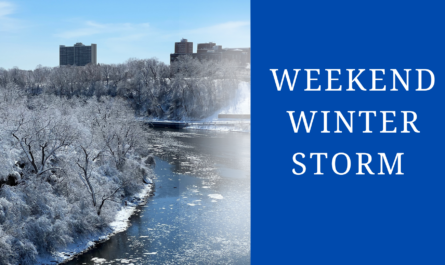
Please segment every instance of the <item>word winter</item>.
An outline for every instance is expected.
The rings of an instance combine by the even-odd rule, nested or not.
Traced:
[[[351,166],[351,160],[349,156],[345,153],[336,153],[332,158],[331,163],[332,169],[336,175],[344,175],[350,172]],[[377,153],[380,157],[380,171],[377,175],[386,175],[383,167],[385,164],[387,172],[391,175],[395,168],[397,163],[397,170],[396,175],[405,175],[402,172],[402,155],[405,153],[397,153],[391,167],[385,153]],[[356,153],[358,160],[358,171],[355,175],[365,175],[364,170],[362,169],[366,169],[367,173],[371,175],[375,174],[369,166],[372,160],[372,156],[367,153]],[[305,156],[305,153],[295,153],[293,156],[293,162],[301,168],[298,171],[294,168],[292,171],[294,175],[303,175],[306,171],[306,165],[296,159],[300,155],[304,160]],[[317,171],[313,175],[324,175],[321,170],[321,163],[323,156],[326,160],[328,157],[328,153],[310,153],[310,159],[317,157]],[[347,163],[346,170],[340,173],[337,169],[337,159],[340,155],[345,158]],[[365,163],[363,157],[366,156],[367,160]]]
[[[435,77],[433,71],[426,69],[414,69],[418,72],[417,87],[416,91],[427,91],[432,89],[435,83]],[[277,73],[278,69],[270,69],[273,75],[278,92],[281,91],[285,78],[286,80],[290,91],[293,91],[297,80],[298,75],[301,69],[293,69],[295,72],[294,77],[292,82],[287,69],[284,69],[280,83]],[[341,74],[341,69],[323,69],[326,71],[327,79],[327,87],[324,91],[342,91],[342,85],[338,84]],[[348,77],[348,87],[345,91],[355,91],[354,84],[356,84],[361,91],[368,91],[361,82],[360,76],[367,70],[365,69],[358,69],[358,73],[356,73],[356,69],[345,69],[349,72]],[[409,92],[409,83],[410,71],[413,69],[404,69],[405,73],[405,78],[395,69],[389,69],[392,73],[393,88],[389,91],[399,91],[396,87],[397,79],[405,90]],[[385,69],[369,69],[372,74],[372,86],[369,91],[386,91],[386,85],[381,85],[382,81],[384,81],[383,77],[385,76]],[[320,69],[304,69],[306,72],[307,87],[303,91],[321,91],[321,84],[317,87],[313,87],[315,83],[319,82],[318,77],[320,74]],[[430,83],[427,88],[423,83],[422,80],[424,73],[430,75]],[[333,87],[333,82],[337,82],[336,87]],[[339,78],[333,78],[334,75]]]
[[[395,127],[387,128],[389,127],[388,123],[392,123],[395,121],[390,118],[397,116],[395,111],[380,111],[378,116],[376,111],[358,111],[358,116],[361,120],[365,120],[366,127],[364,133],[373,133],[370,129],[370,118],[380,116],[383,124],[382,129],[379,133],[397,133],[397,128]],[[295,134],[298,133],[301,123],[303,123],[307,133],[310,133],[315,117],[318,111],[310,111],[312,116],[309,124],[304,111],[301,111],[297,124],[295,121],[294,115],[295,111],[287,111]],[[410,129],[416,133],[421,133],[414,124],[417,119],[417,114],[412,111],[401,111],[403,115],[403,129],[400,133],[410,133]],[[353,134],[353,124],[355,111],[348,111],[349,115],[349,121],[347,121],[344,115],[339,111],[335,111],[337,124],[335,133],[342,133],[340,126],[342,122],[349,132]],[[320,133],[331,133],[328,129],[328,117],[333,115],[329,115],[331,111],[320,111],[323,115],[323,131]]]

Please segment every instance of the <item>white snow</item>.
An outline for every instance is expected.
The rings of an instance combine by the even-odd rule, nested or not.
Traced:
[[[111,229],[112,227],[114,233],[116,233],[124,231],[128,228],[129,224],[129,219],[136,209],[135,207],[136,205],[132,203],[127,202],[128,206],[124,207],[116,214],[115,221],[111,223],[110,224]],[[149,193],[151,189],[151,185],[146,185],[144,189],[138,194],[134,196],[142,198],[146,196],[145,195]]]
[[[101,258],[99,258],[95,257],[90,260],[92,261],[96,264],[101,264],[107,261],[105,260],[107,259]]]
[[[74,256],[87,250],[96,244],[95,241],[103,241],[108,240],[111,236],[115,234],[126,230],[129,226],[129,219],[136,210],[135,204],[128,203],[129,206],[123,206],[121,210],[117,212],[115,219],[110,225],[111,230],[106,233],[99,233],[83,238],[79,238],[78,241],[69,244],[64,248],[60,249],[51,256],[47,255],[41,256],[37,259],[38,264],[51,264],[51,261],[56,260],[59,262],[65,261],[74,257]],[[144,198],[148,195],[151,190],[152,186],[150,185],[145,185],[144,189],[139,193],[134,195],[134,197]],[[101,264],[107,260],[93,257],[92,261],[96,264]],[[122,260],[122,263],[129,263],[131,260]],[[142,203],[146,201],[141,201]]]
[[[152,179],[148,178],[149,177],[144,177],[144,182],[148,184],[153,184],[153,183]]]

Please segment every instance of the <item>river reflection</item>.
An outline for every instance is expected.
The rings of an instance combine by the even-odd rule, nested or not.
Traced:
[[[155,195],[150,198],[145,206],[139,206],[140,211],[131,218],[132,226],[126,231],[119,234],[68,264],[202,264],[250,264],[250,135],[242,133],[156,130],[152,138],[153,150],[156,162]]]

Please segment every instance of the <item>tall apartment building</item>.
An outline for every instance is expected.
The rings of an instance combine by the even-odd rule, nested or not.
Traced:
[[[59,50],[59,62],[60,66],[65,65],[69,65],[84,66],[88,64],[97,64],[97,44],[92,44],[89,46],[84,45],[81,43],[77,43],[73,46],[68,46],[60,45]]]
[[[192,54],[193,52],[193,42],[188,42],[187,39],[181,39],[181,41],[179,42],[175,42],[175,54]]]

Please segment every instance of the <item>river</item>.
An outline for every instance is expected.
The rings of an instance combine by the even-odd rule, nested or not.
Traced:
[[[212,264],[250,264],[250,134],[243,133],[188,130],[153,130],[150,142],[153,148],[156,164],[155,191],[153,196],[149,197],[147,204],[138,207],[136,212],[130,219],[131,225],[126,231],[116,234],[109,240],[101,244],[67,264]]]

